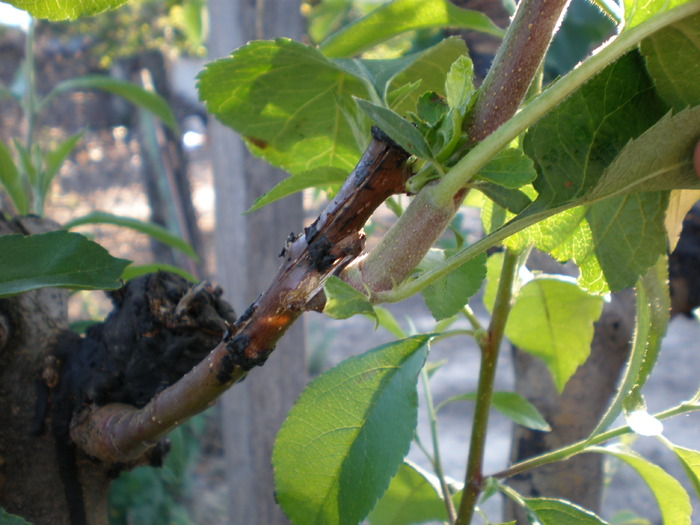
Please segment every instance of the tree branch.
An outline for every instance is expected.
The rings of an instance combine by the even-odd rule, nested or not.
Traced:
[[[289,240],[282,253],[285,260],[270,288],[241,316],[228,336],[195,368],[176,383],[161,392],[142,408],[114,404],[101,407],[88,407],[72,421],[71,439],[90,455],[108,462],[131,461],[156,444],[157,440],[185,419],[207,408],[217,397],[254,367],[262,365],[286,330],[305,310],[322,310],[325,300],[321,292],[324,280],[330,275],[338,274],[358,289],[376,292],[389,289],[406,278],[431,247],[452,219],[466,193],[461,188],[453,195],[451,206],[445,206],[431,194],[436,186],[428,185],[416,196],[400,219],[374,250],[364,258],[359,258],[364,246],[363,226],[377,207],[393,194],[403,193],[407,177],[405,166],[408,155],[381,132],[374,132],[372,141],[336,197],[304,234]],[[511,51],[499,53],[476,104],[474,121],[470,128],[470,137],[483,137],[512,116],[522,100],[552,37],[556,25],[567,0],[522,0],[503,45]],[[493,102],[503,91],[518,102],[504,105]],[[528,41],[527,46],[508,43]],[[513,35],[526,30],[528,36]],[[534,45],[537,53],[525,50]],[[518,74],[510,74],[514,66]]]
[[[465,125],[472,143],[483,139],[512,117],[524,99],[543,59],[567,4],[569,0],[522,0],[519,5],[494,62],[481,88],[470,121]],[[373,250],[365,257],[348,266],[341,277],[360,291],[368,291],[374,300],[378,301],[386,291],[403,281],[415,268],[451,221],[466,195],[463,184],[458,187],[450,187],[449,193],[445,196],[445,185],[438,182],[427,185],[419,192],[399,219]]]
[[[263,364],[289,326],[306,310],[323,308],[325,300],[320,292],[327,277],[340,271],[348,263],[360,255],[364,247],[363,226],[377,207],[392,195],[403,192],[408,175],[405,164],[409,155],[380,131],[375,128],[371,143],[337,195],[316,220],[302,235],[289,239],[281,255],[284,261],[272,285],[237,321],[221,343],[201,362],[177,382],[161,392],[141,409],[121,404],[88,407],[72,420],[71,439],[89,455],[107,462],[122,462],[133,461],[156,444],[159,439],[185,419],[207,408],[230,386],[244,377],[250,369]]]

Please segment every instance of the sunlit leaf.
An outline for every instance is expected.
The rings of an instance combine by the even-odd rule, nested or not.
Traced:
[[[633,452],[624,451],[617,447],[590,447],[588,451],[603,453],[616,457],[632,467],[648,486],[657,502],[664,525],[690,525],[692,509],[688,495],[679,482],[667,473],[660,467],[650,462]]]
[[[176,274],[193,283],[200,282],[197,278],[188,272],[179,267],[173,265],[162,263],[155,263],[151,264],[139,265],[131,264],[126,267],[121,276],[121,280],[128,281],[140,276],[161,271],[165,271]]]
[[[625,24],[623,29],[629,29],[635,26],[657,14],[668,10],[672,8],[685,3],[690,0],[623,0]]]
[[[453,271],[423,289],[421,293],[433,317],[438,321],[451,317],[457,313],[479,289],[486,275],[486,254],[480,254]],[[450,252],[446,252],[445,257],[449,256]]]
[[[325,314],[335,319],[345,319],[357,314],[365,314],[371,317],[375,317],[373,306],[369,301],[366,296],[349,285],[337,277],[331,275],[324,284],[324,290],[326,297],[326,304],[324,310]]]
[[[682,228],[683,220],[688,212],[696,202],[700,200],[700,190],[675,190],[670,193],[668,209],[666,213],[665,224],[667,232],[669,244],[669,252],[673,252],[679,240]]]
[[[36,18],[45,18],[51,20],[75,19],[84,16],[89,16],[97,14],[108,9],[113,9],[125,3],[128,0],[61,0],[60,2],[55,0],[6,0],[6,2],[18,8],[26,11]]]
[[[545,498],[524,498],[527,506],[536,516],[542,525],[607,525],[607,522],[604,521],[594,513],[565,500]]]
[[[620,414],[625,398],[636,390],[641,389],[652,370],[656,362],[662,339],[665,334],[669,318],[670,302],[667,284],[667,257],[660,257],[657,262],[638,283],[636,287],[636,305],[635,328],[631,351],[626,364],[620,383],[607,411],[591,434],[591,438],[606,430]]]
[[[444,521],[448,519],[445,504],[441,497],[437,486],[429,480],[429,475],[417,466],[409,462],[404,462],[392,479],[387,490],[369,515],[368,520],[371,525],[408,525],[432,521]]]
[[[295,175],[320,167],[335,167],[350,173],[362,153],[352,130],[338,104],[343,101],[349,105],[352,96],[368,97],[367,87],[363,82],[326,58],[315,48],[285,39],[271,41],[253,41],[235,50],[230,56],[208,64],[199,76],[199,93],[209,112],[248,139],[248,144],[253,153]],[[369,122],[362,133],[369,139]]]
[[[458,8],[447,0],[396,0],[382,5],[364,17],[348,25],[322,42],[320,48],[325,55],[331,57],[347,57],[356,55],[392,37],[410,30],[444,26],[475,30],[500,37],[504,33],[487,16],[480,12]]]
[[[298,399],[278,433],[273,452],[276,498],[292,523],[299,525],[359,523],[370,511],[389,485],[390,480],[398,470],[409,448],[417,420],[417,403],[416,380],[425,359],[430,336],[421,335],[383,345],[364,354],[350,358],[313,380]]]
[[[377,324],[388,331],[397,338],[405,338],[406,334],[390,311],[383,307],[379,306],[373,306],[374,314],[369,317],[376,317]]]
[[[669,444],[672,450],[676,455],[695,491],[697,496],[700,497],[700,452],[675,445]]]
[[[348,173],[344,170],[337,168],[327,167],[319,168],[293,175],[284,179],[263,195],[256,199],[248,212],[249,213],[259,209],[277,200],[305,189],[314,187],[321,188],[327,188],[341,184],[347,177]]]
[[[565,277],[559,276],[540,276],[525,284],[517,293],[506,324],[505,335],[512,343],[528,353],[542,359],[550,371],[557,389],[562,391],[567,381],[580,365],[584,363],[589,354],[594,332],[594,323],[600,316],[603,304],[601,297],[589,295]]]
[[[474,92],[473,79],[474,67],[470,58],[466,55],[459,57],[452,65],[447,75],[445,85],[445,89],[447,101],[450,107],[459,110],[463,113],[465,111],[467,103]]]

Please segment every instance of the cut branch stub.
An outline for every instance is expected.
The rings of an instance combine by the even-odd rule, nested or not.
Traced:
[[[239,367],[246,371],[263,363],[272,351],[276,342],[303,311],[323,308],[325,299],[318,295],[326,278],[341,269],[361,254],[364,247],[364,235],[361,230],[376,208],[392,195],[404,192],[408,175],[405,164],[410,155],[375,126],[372,130],[372,140],[362,157],[337,194],[315,221],[299,236],[287,244],[283,252],[285,260],[274,282],[249,310],[250,315],[244,315],[236,324],[233,337],[226,343],[230,354],[223,359],[219,377],[222,382],[227,382],[234,368]]]
[[[109,462],[132,461],[153,446],[157,440],[183,421],[208,407],[231,385],[244,377],[249,370],[264,363],[281,336],[305,310],[322,309],[325,302],[322,291],[323,283],[328,276],[338,272],[362,253],[364,246],[363,226],[372,214],[389,196],[404,192],[409,174],[405,165],[409,155],[376,127],[371,142],[357,165],[335,197],[304,234],[289,239],[282,253],[284,261],[273,283],[235,323],[222,340],[208,356],[174,384],[159,393],[140,409],[127,405],[90,406],[74,419],[71,429],[71,438],[80,448],[93,457]]]

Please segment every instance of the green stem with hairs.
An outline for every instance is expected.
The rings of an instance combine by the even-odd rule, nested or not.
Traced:
[[[581,453],[585,453],[588,448],[634,432],[629,426],[624,425],[617,428],[601,433],[596,436],[585,439],[554,451],[519,462],[506,469],[493,474],[489,477],[501,479],[509,478],[535,468],[558,461],[564,460]],[[657,413],[653,417],[660,420],[700,410],[699,398],[697,394],[692,399],[664,411]]]
[[[666,27],[700,11],[700,2],[689,2],[657,15],[619,35],[599,49],[596,53],[536,97],[512,118],[499,127],[479,143],[463,158],[436,184],[425,187],[415,198],[417,206],[425,213],[455,209],[454,197],[469,183],[472,178],[490,159],[592,77],[625,53],[637,46],[641,41]],[[457,252],[444,262],[393,289],[368,287],[372,290],[372,302],[397,302],[413,295],[485,250],[501,243],[504,239],[533,224],[581,203],[573,202],[559,207],[534,213],[525,213],[483,239]],[[400,239],[402,228],[409,232],[416,225],[410,220],[395,224],[393,235]],[[374,276],[375,281],[392,282],[388,276]],[[377,272],[382,273],[376,268],[372,268]],[[406,211],[411,210],[412,203]]]
[[[474,513],[477,499],[481,491],[483,479],[483,463],[489,415],[493,394],[496,367],[500,348],[511,304],[513,286],[518,267],[518,256],[510,250],[506,250],[491,320],[485,337],[478,342],[481,348],[481,363],[474,416],[472,423],[472,430],[464,489],[456,525],[469,525]]]
[[[518,113],[481,141],[442,178],[431,194],[435,204],[444,207],[449,206],[455,194],[467,185],[474,175],[494,156],[552,109],[604,68],[635,47],[643,40],[667,26],[677,22],[700,11],[700,2],[689,2],[655,16],[615,37],[578,66],[540,94],[529,103]]]
[[[437,426],[437,418],[435,409],[430,390],[428,374],[423,366],[420,375],[424,392],[433,448],[433,453],[431,459],[435,473],[439,481],[445,506],[450,523],[454,522],[456,518],[456,512],[449,488],[445,477],[440,455]]]

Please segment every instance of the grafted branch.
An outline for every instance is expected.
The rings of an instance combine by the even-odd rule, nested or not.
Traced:
[[[388,235],[364,258],[360,258],[364,245],[363,226],[377,207],[393,194],[403,193],[408,175],[405,164],[409,155],[376,129],[371,143],[338,194],[318,218],[303,234],[289,240],[283,251],[284,261],[273,283],[241,317],[223,341],[198,365],[176,383],[160,393],[141,409],[125,405],[92,406],[84,410],[73,422],[70,436],[86,452],[94,457],[110,462],[131,460],[155,445],[156,441],[185,419],[207,408],[230,386],[244,377],[249,370],[265,361],[282,335],[305,310],[321,310],[325,301],[321,292],[324,281],[330,275],[337,274],[357,288],[372,293],[388,289],[408,276],[449,223],[465,195],[460,188],[451,199],[453,204],[448,210],[433,199],[434,185],[428,185],[419,193]],[[517,18],[527,16],[533,24],[525,23],[529,40],[539,42],[537,56],[525,57],[527,46],[514,46],[510,52],[499,54],[494,65],[496,79],[490,80],[477,101],[475,115],[490,111],[488,119],[475,119],[469,134],[474,137],[484,137],[494,129],[490,121],[502,123],[514,114],[535,74],[553,34],[567,0],[523,0],[505,42],[517,38],[511,33],[525,31]],[[518,101],[516,105],[495,105],[490,102],[502,90]],[[518,75],[507,74],[509,68],[500,63],[520,64]]]
[[[409,155],[380,131],[374,129],[373,139],[358,164],[334,199],[304,233],[289,239],[281,254],[284,261],[273,283],[236,322],[230,331],[205,359],[177,382],[157,395],[141,409],[122,404],[87,407],[75,418],[71,429],[71,439],[89,455],[110,463],[132,461],[154,446],[160,438],[185,419],[207,408],[230,386],[244,377],[249,370],[265,361],[282,335],[304,311],[323,309],[322,285],[327,277],[339,271],[362,253],[364,246],[363,226],[377,207],[392,195],[403,192],[408,175],[405,164]]]

